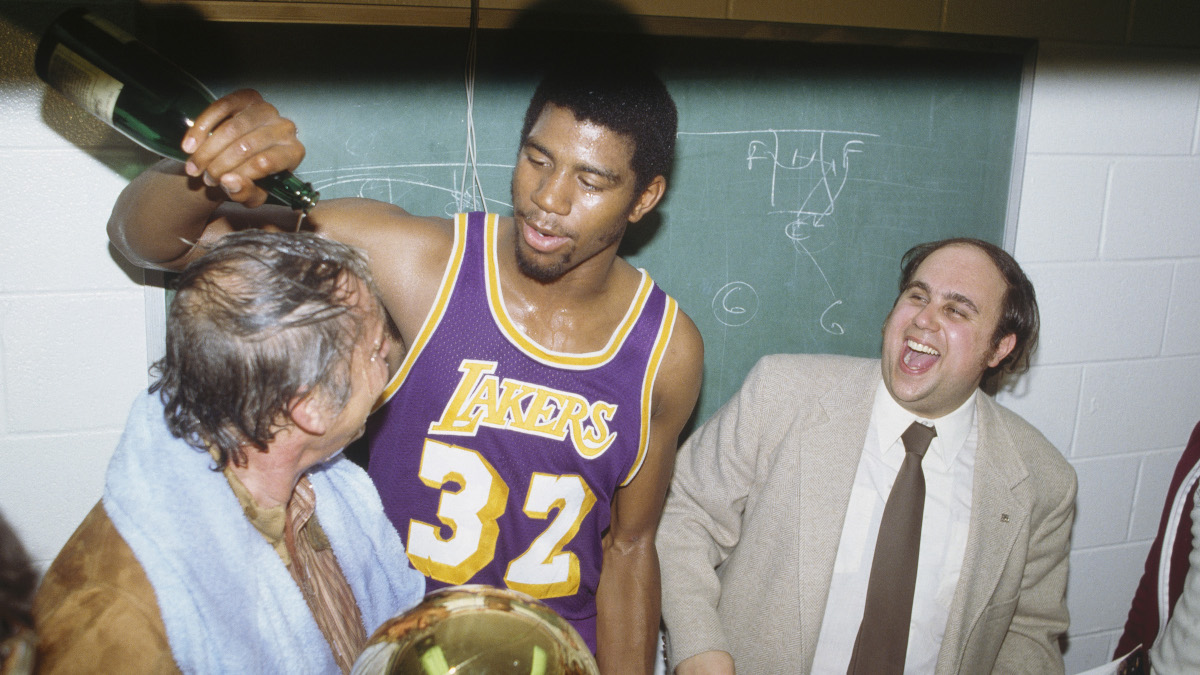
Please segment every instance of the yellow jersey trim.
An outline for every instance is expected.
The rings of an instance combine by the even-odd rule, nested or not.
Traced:
[[[499,274],[498,243],[498,227],[493,227],[486,238],[485,249],[487,298],[493,316],[503,335],[513,344],[532,358],[548,365],[579,369],[596,367],[604,364],[615,356],[630,333],[642,311],[653,287],[653,281],[644,270],[639,270],[641,281],[628,310],[605,347],[597,351],[583,354],[554,351],[543,347],[525,335],[511,319],[504,304]]]
[[[658,334],[657,340],[646,368],[642,390],[640,439],[637,457],[629,473],[620,485],[623,487],[629,484],[638,473],[645,460],[649,444],[652,413],[652,394],[658,371],[673,333],[678,312],[678,306],[674,298],[667,296],[667,302]]]

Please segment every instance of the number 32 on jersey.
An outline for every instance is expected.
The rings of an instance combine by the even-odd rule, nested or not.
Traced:
[[[464,584],[493,560],[499,529],[497,519],[503,514],[510,489],[488,461],[476,451],[425,439],[418,476],[426,486],[443,491],[437,511],[438,519],[452,530],[449,538],[441,538],[438,526],[414,519],[410,521],[407,552],[413,566],[427,576],[449,584]],[[521,555],[509,562],[504,580],[508,587],[541,599],[571,595],[577,592],[581,580],[577,555],[563,549],[574,537],[597,499],[581,476],[533,473],[523,507],[524,514],[532,519],[547,520],[556,508],[557,513],[546,528]],[[446,483],[456,483],[461,487],[456,491],[444,489]]]

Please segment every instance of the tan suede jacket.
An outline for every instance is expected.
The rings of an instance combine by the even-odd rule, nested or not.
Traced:
[[[35,597],[33,610],[36,630],[39,638],[37,672],[50,674],[94,672],[144,674],[180,673],[172,656],[153,588],[130,548],[114,527],[101,503],[97,503],[68,541],[47,572]]]

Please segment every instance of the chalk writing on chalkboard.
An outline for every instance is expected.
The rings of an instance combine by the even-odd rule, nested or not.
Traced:
[[[799,253],[808,259],[821,276],[831,301],[818,319],[821,329],[832,335],[844,335],[845,327],[830,318],[830,310],[844,303],[824,272],[819,253],[809,248],[810,229],[834,225],[837,201],[852,174],[855,155],[866,152],[868,139],[879,138],[878,134],[855,131],[792,129],[697,132],[680,132],[680,136],[708,137],[713,136],[748,136],[744,160],[748,171],[765,168],[770,185],[763,215],[769,218],[784,217],[783,238]],[[720,288],[710,305],[717,321],[730,328],[745,325],[754,319],[758,309],[758,294],[752,285],[744,281],[731,281]]]

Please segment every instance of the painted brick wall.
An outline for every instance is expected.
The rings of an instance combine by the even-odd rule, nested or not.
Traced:
[[[1067,655],[1068,673],[1099,664],[1111,653],[1158,520],[1168,478],[1200,411],[1200,159],[1197,155],[1200,105],[1200,55],[1194,52],[1148,51],[1043,43],[1037,65],[1016,251],[1037,285],[1043,313],[1043,345],[1032,373],[1001,399],[1036,425],[1068,456],[1079,472],[1080,486],[1068,597],[1073,618]],[[44,95],[31,69],[35,26],[43,25],[59,6],[6,0],[0,3],[0,173],[5,203],[0,232],[0,509],[21,534],[40,565],[46,565],[100,494],[104,468],[122,427],[128,404],[146,381],[145,297],[140,274],[109,247],[104,231],[107,215],[136,154],[118,137]]]
[[[1113,651],[1158,523],[1169,478],[1193,427],[1200,421],[1200,159],[1197,155],[1198,112],[1200,108],[1200,54],[1042,43],[1036,68],[1026,162],[1015,253],[1035,283],[1042,311],[1042,343],[1033,372],[1001,400],[1037,425],[1077,468],[1079,484],[1068,593],[1072,619],[1066,656],[1068,674],[1104,662]]]
[[[23,538],[36,562],[46,566],[100,495],[104,471],[135,393],[147,383],[144,295],[141,271],[127,264],[109,245],[104,228],[115,197],[126,182],[121,169],[136,158],[128,143],[61,99],[43,99],[44,87],[32,72],[35,32],[67,5],[54,3],[2,2],[0,6],[0,171],[4,207],[0,227],[0,510]]]

